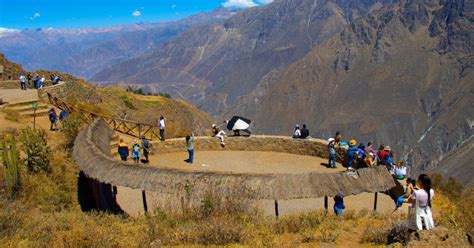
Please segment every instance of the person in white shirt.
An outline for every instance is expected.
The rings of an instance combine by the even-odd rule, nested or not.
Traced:
[[[159,124],[160,136],[161,141],[165,141],[165,125],[164,116],[160,116]]]
[[[431,202],[434,196],[434,191],[431,187],[431,180],[427,174],[421,174],[418,178],[416,182],[416,189],[411,184],[408,192],[412,195],[406,199],[406,203],[413,203],[409,212],[409,229],[414,230],[424,230],[422,229],[430,230],[434,228],[434,223],[431,210]]]
[[[38,88],[43,88],[45,81],[45,76],[43,75],[40,80],[40,87]]]
[[[27,89],[26,84],[26,77],[22,74],[20,77],[20,84],[21,90],[25,90]]]
[[[302,138],[301,137],[301,132],[299,124],[296,124],[294,133],[292,137],[296,139]]]

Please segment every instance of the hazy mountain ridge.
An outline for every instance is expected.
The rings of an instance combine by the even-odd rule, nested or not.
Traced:
[[[158,47],[152,55],[124,62],[101,72],[92,77],[92,81],[98,82],[143,84],[147,90],[167,92],[191,101],[210,113],[217,114],[236,102],[237,97],[250,93],[264,76],[273,70],[283,68],[307,54],[314,46],[340,32],[353,16],[362,15],[377,2],[387,3],[392,1],[363,1],[356,5],[350,1],[295,1],[281,0],[260,8],[253,8],[239,12],[223,24],[196,28],[187,31],[174,40]]]
[[[213,12],[198,14],[175,22],[153,23],[141,23],[99,28],[61,29],[41,29],[4,32],[0,41],[0,52],[4,52],[10,60],[20,63],[28,70],[43,69],[58,70],[87,78],[102,69],[124,60],[149,52],[159,44],[174,38],[179,34],[192,27],[221,22],[235,13],[224,9],[217,9]]]

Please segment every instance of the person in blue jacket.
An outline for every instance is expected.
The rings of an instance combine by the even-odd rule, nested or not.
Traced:
[[[347,151],[347,157],[346,166],[347,170],[351,170],[353,166],[355,167],[354,161],[357,157],[358,152],[358,148],[356,146],[357,142],[353,139],[349,142],[349,147]]]
[[[343,196],[339,193],[333,198],[334,200],[334,211],[337,216],[341,216],[345,207],[343,200]]]
[[[125,140],[121,139],[120,140],[118,148],[118,152],[122,161],[127,161],[127,159],[129,155],[129,150],[128,145],[123,141]]]

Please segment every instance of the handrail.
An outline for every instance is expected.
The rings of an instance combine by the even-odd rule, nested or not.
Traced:
[[[98,118],[102,118],[113,130],[129,135],[139,138],[143,136],[147,137],[148,140],[161,139],[158,128],[153,125],[138,122],[101,114],[79,108],[65,102],[64,100],[57,97],[48,92],[46,92],[50,103],[59,109],[68,111],[70,113],[77,113],[81,115],[82,119],[87,122],[91,123]]]

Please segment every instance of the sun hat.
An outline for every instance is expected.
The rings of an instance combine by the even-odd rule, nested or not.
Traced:
[[[297,124],[296,123],[295,128],[300,128],[300,126],[301,125]]]
[[[334,138],[330,138],[329,137],[328,142],[333,142],[335,139]]]
[[[390,145],[389,147],[388,145],[384,147],[385,152],[386,151],[390,151],[391,150]]]
[[[212,124],[213,129],[215,126],[216,128],[216,124]]]
[[[350,139],[349,145],[351,146],[355,146],[357,144],[356,140],[352,139],[351,141]]]

